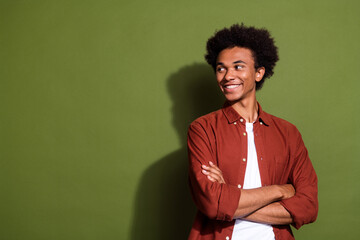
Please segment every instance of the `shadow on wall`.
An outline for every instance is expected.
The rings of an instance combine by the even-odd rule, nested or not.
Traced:
[[[157,239],[163,240],[167,239],[178,240],[182,240],[187,239],[196,211],[195,206],[192,202],[188,185],[188,178],[187,169],[188,165],[186,144],[187,130],[189,124],[198,117],[218,109],[221,107],[224,100],[220,91],[217,86],[213,71],[207,64],[194,64],[193,65],[184,67],[169,77],[167,84],[169,94],[173,103],[172,112],[173,125],[177,132],[181,143],[180,149],[165,156],[159,160],[145,171],[140,181],[137,191],[134,216],[132,226],[132,240]]]

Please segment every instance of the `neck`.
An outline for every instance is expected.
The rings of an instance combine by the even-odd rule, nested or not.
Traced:
[[[243,117],[246,121],[246,122],[251,123],[255,122],[258,116],[258,106],[256,98],[255,97],[253,98],[240,100],[234,103],[231,103],[231,104],[235,111],[237,111],[239,115]]]

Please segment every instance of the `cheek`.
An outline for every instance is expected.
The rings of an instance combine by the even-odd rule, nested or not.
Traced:
[[[250,77],[250,75],[247,71],[243,71],[238,74],[240,76],[238,77],[245,78],[246,79]]]
[[[247,81],[245,82],[251,83],[255,83],[256,81],[256,75],[254,74],[244,73],[239,77],[241,78],[245,80]]]

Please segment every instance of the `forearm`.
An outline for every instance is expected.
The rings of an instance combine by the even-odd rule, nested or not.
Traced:
[[[275,185],[270,185],[272,186],[267,186],[255,189],[241,190],[241,194],[238,206],[233,217],[235,219],[244,217],[269,204],[280,200],[285,197],[282,190],[281,186]]]
[[[280,203],[276,202],[274,202],[262,208],[261,208],[254,212],[242,218],[242,219],[260,223],[264,223],[274,225],[284,225],[289,224],[293,222],[293,220],[290,214]]]

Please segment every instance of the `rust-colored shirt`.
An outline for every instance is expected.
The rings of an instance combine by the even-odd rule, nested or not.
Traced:
[[[247,139],[245,121],[227,102],[222,109],[198,118],[190,125],[188,133],[189,175],[191,192],[198,211],[189,236],[189,240],[208,240],[212,239],[221,240],[230,240],[235,222],[232,218],[238,205],[245,174],[247,159]],[[288,122],[264,112],[259,105],[258,119],[254,123],[254,137],[262,186],[291,183],[296,191],[295,196],[280,202],[293,218],[293,226],[298,229],[304,224],[315,221],[318,210],[317,185],[317,177],[300,134],[296,127]],[[215,163],[222,171],[226,184],[212,183],[201,171],[201,164],[209,165],[209,161]],[[273,228],[276,239],[294,239],[289,225],[274,225]]]

